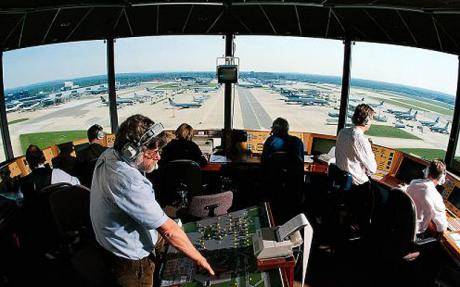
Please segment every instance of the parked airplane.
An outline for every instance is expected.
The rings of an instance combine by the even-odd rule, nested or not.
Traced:
[[[308,98],[303,98],[305,99],[301,99],[300,102],[303,105],[309,105],[307,106],[315,105],[319,105],[324,106],[329,105],[329,102],[326,100],[322,99]]]
[[[373,107],[371,108],[376,108],[383,107],[384,103],[384,101],[382,101],[378,104],[369,104],[369,106]]]
[[[408,114],[410,115],[412,111],[412,109],[411,107],[408,111],[404,111],[391,109],[388,109],[387,112],[393,114],[397,116],[397,115]]]
[[[440,117],[441,116],[438,116],[435,121],[421,121],[420,119],[419,123],[420,122],[422,126],[433,127],[439,123]]]
[[[382,114],[378,114],[374,115],[373,119],[376,121],[381,122],[387,122],[387,120],[388,120],[386,116]]]
[[[10,104],[6,106],[6,111],[7,113],[12,112],[18,111],[22,106],[24,104],[20,103],[16,103],[18,104]]]
[[[135,101],[131,99],[123,98],[117,98],[116,101],[117,105],[121,105],[119,106],[126,105],[131,105],[135,104]],[[103,97],[102,96],[100,97],[103,104],[108,105],[109,105],[109,101],[108,101]]]
[[[200,103],[195,102],[187,103],[178,103],[174,101],[170,98],[168,98],[170,105],[174,107],[183,108],[198,108],[202,106],[202,104]]]
[[[329,112],[328,115],[330,117],[334,118],[338,118],[339,116],[339,112],[337,111],[331,111],[333,112]]]
[[[445,126],[443,127],[438,126],[434,126],[429,129],[433,132],[435,132],[444,134],[448,134],[449,133],[449,129],[448,129],[450,122],[447,122]]]
[[[41,102],[37,102],[35,103],[30,105],[26,107],[22,107],[21,111],[33,111],[40,106]]]
[[[396,122],[394,125],[395,128],[405,128],[406,126],[404,123],[400,122]]]
[[[337,125],[338,123],[338,118],[329,118],[327,119],[326,120],[326,124],[329,125]]]
[[[407,114],[402,114],[396,115],[397,120],[398,119],[411,120],[417,120],[416,118],[418,111],[415,111],[415,113],[413,115],[409,113]]]

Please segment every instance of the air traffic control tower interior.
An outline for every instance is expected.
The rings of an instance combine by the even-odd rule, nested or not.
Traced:
[[[162,123],[172,139],[179,124],[188,123],[193,127],[193,139],[207,160],[186,171],[177,169],[167,173],[163,167],[146,176],[152,183],[158,202],[168,215],[183,222],[183,228],[194,244],[221,273],[215,278],[205,278],[192,262],[166,248],[156,258],[154,285],[284,286],[300,284],[302,252],[295,250],[294,256],[280,259],[270,268],[258,261],[253,250],[253,236],[259,229],[280,225],[299,213],[304,213],[314,231],[306,278],[307,286],[460,286],[460,150],[458,146],[460,115],[460,4],[454,1],[369,1],[314,0],[310,1],[110,1],[38,1],[4,0],[0,5],[0,286],[107,286],[108,274],[92,230],[88,209],[92,173],[72,173],[72,169],[81,170],[79,154],[90,146],[86,130],[96,123],[105,131],[97,138],[103,147],[113,147],[120,124],[133,114],[142,114]],[[368,132],[378,171],[370,175],[371,193],[359,203],[366,212],[367,223],[363,224],[351,210],[357,206],[331,174],[338,131],[351,126],[354,109],[361,104],[367,104],[376,111]],[[436,187],[445,205],[447,230],[416,235],[416,203],[397,201],[407,197],[403,190],[414,180],[423,178],[425,170],[433,159],[442,159],[447,166],[446,182]],[[37,145],[44,152],[45,166],[65,169],[82,183],[79,196],[58,198],[65,186],[37,189],[36,203],[27,202],[22,192],[24,179],[33,172],[24,155],[29,145]],[[285,159],[272,165],[261,158],[265,142],[270,135],[273,121],[279,117],[288,119],[289,134],[300,139],[304,147],[303,164],[296,165]],[[64,156],[73,162],[72,168],[60,165]]]

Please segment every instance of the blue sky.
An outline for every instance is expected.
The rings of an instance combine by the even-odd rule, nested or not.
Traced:
[[[364,43],[359,42],[353,46],[352,67],[352,77],[402,84],[455,94],[457,77],[458,61],[456,56],[427,50],[398,46]],[[236,56],[240,57],[242,71],[250,71],[293,72],[340,76],[342,73],[343,45],[340,41],[321,39],[273,36],[237,36],[235,40]],[[181,71],[215,71],[216,58],[224,55],[224,39],[220,36],[162,36],[118,39],[115,45],[116,72]],[[106,47],[104,41],[91,41],[41,46],[4,52],[4,73],[5,89],[46,81],[102,74],[106,73]]]

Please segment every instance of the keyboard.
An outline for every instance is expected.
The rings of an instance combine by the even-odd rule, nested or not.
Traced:
[[[448,230],[453,231],[460,231],[460,218],[447,217],[448,225]]]

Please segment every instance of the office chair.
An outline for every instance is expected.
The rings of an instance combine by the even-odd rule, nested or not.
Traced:
[[[162,206],[169,205],[176,206],[180,208],[184,208],[188,207],[188,204],[191,197],[202,193],[202,179],[201,170],[199,164],[190,160],[173,160],[175,161],[168,162],[161,173],[161,191],[159,195],[159,199]]]
[[[278,221],[283,223],[300,212],[303,206],[304,200],[304,168],[302,160],[294,154],[285,152],[274,152],[263,164],[263,176],[268,199],[270,201],[273,212]]]
[[[51,194],[49,198],[49,201],[51,209],[63,246],[68,253],[72,253],[75,244],[77,244],[83,240],[87,240],[92,237],[92,229],[90,219],[89,210],[90,190],[83,186],[78,185],[74,186],[67,186],[61,187]]]
[[[372,230],[373,241],[378,242],[379,248],[384,256],[399,261],[414,261],[419,255],[420,248],[436,241],[433,237],[422,238],[417,238],[416,233],[416,226],[417,226],[415,205],[409,195],[400,189],[392,189],[389,193],[387,201],[382,207],[376,210],[371,226]]]
[[[59,245],[59,232],[52,213],[49,198],[53,193],[61,189],[70,185],[66,183],[57,183],[45,187],[40,190],[32,197],[28,200],[24,202],[24,215],[25,225],[23,241],[25,247],[31,251],[40,254],[46,254],[56,249]]]
[[[225,192],[217,193],[217,194],[193,196],[188,210],[188,214],[195,217],[201,218],[219,216],[227,213],[232,205],[233,198],[233,194],[230,190]]]

